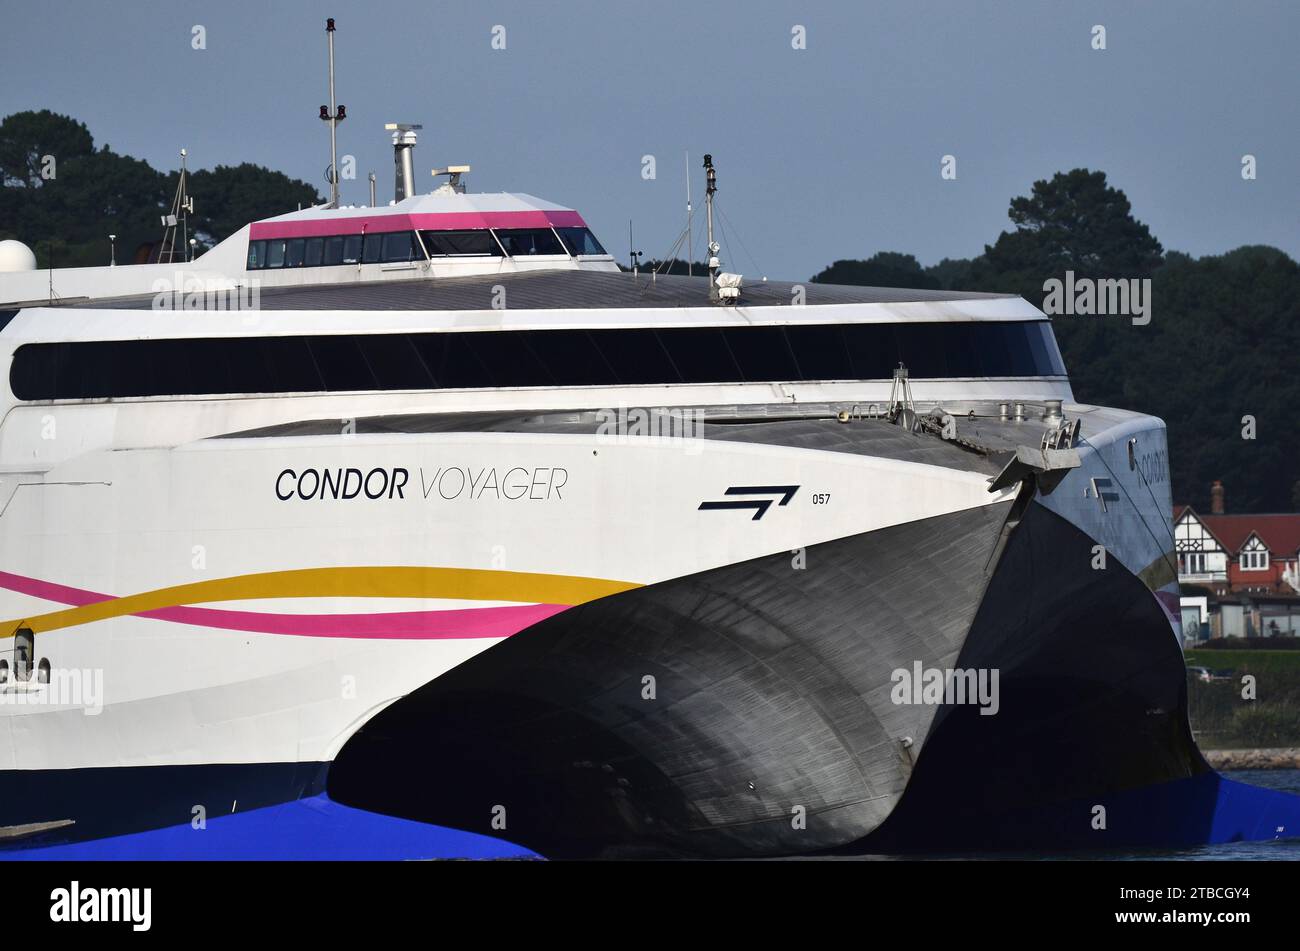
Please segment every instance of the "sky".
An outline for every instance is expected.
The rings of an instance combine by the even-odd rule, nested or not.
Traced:
[[[1166,247],[1198,256],[1269,243],[1300,259],[1298,3],[1285,0],[1097,2],[938,0],[855,2],[441,2],[398,0],[323,3],[279,0],[6,3],[0,35],[0,115],[43,107],[84,120],[98,143],[172,170],[184,145],[191,169],[251,161],[308,181],[327,194],[328,132],[317,111],[327,98],[325,17],[336,18],[337,96],[349,115],[339,128],[339,153],[356,157],[357,178],[342,183],[344,203],[368,203],[367,172],[377,172],[381,200],[392,198],[393,162],[385,121],[423,123],[415,158],[418,189],[433,188],[432,167],[468,162],[470,191],[522,191],[579,210],[609,250],[626,261],[630,219],[636,246],[650,258],[666,256],[684,225],[687,152],[697,210],[702,209],[702,154],[710,151],[717,166],[726,269],[775,278],[802,280],[834,261],[889,250],[914,254],[923,264],[978,254],[1006,228],[1008,201],[1059,170],[1102,169]],[[1245,155],[1254,155],[1256,179],[1241,177]],[[701,257],[703,214],[696,214],[696,257]],[[1105,49],[1094,49],[1097,26],[1105,28]],[[941,176],[946,155],[957,177]]]

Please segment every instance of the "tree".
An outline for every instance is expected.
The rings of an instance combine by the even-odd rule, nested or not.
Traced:
[[[940,286],[936,277],[924,271],[914,256],[897,252],[883,251],[875,254],[867,260],[839,260],[811,278],[812,282],[822,283],[927,289],[936,289]]]
[[[1208,509],[1209,483],[1218,478],[1227,482],[1234,512],[1300,510],[1300,413],[1300,379],[1295,372],[1295,354],[1300,351],[1300,266],[1277,248],[1254,245],[1198,260],[1176,250],[1163,255],[1161,244],[1134,215],[1125,193],[1109,186],[1103,173],[1077,169],[1034,183],[1030,195],[1012,199],[1008,211],[1015,230],[1004,232],[974,261],[948,261],[924,269],[909,255],[883,252],[866,261],[837,261],[815,277],[819,281],[1013,292],[1036,304],[1043,300],[1043,282],[1074,270],[1076,278],[1151,278],[1152,322],[1137,327],[1127,318],[1055,317],[1053,328],[1070,373],[1072,390],[1079,402],[1137,410],[1163,419],[1167,426],[1173,499]],[[1248,415],[1256,420],[1255,439],[1242,439],[1243,420]]]
[[[644,274],[656,272],[661,275],[678,275],[685,276],[690,274],[696,277],[708,276],[709,272],[708,263],[700,261],[692,262],[688,269],[688,262],[678,258],[665,260],[654,259],[641,261],[638,266],[639,273]],[[620,271],[631,272],[630,268],[620,263]]]
[[[194,171],[189,177],[188,191],[195,199],[195,214],[190,218],[193,229],[210,236],[214,241],[223,240],[250,222],[316,205],[323,200],[313,187],[304,182],[292,179],[280,172],[250,163],[242,163],[236,166],[217,166],[213,169]],[[178,172],[167,175],[168,195],[174,194]]]
[[[1043,299],[1043,283],[1050,278],[1062,278],[1068,269],[1078,277],[1109,278],[1147,278],[1162,263],[1162,247],[1145,225],[1133,217],[1130,201],[1123,192],[1108,185],[1105,174],[1080,168],[1033,183],[1031,195],[1012,198],[1008,214],[1016,230],[1003,232],[973,265],[972,278],[981,289],[1015,292],[1038,305]]]
[[[70,267],[108,264],[110,248],[108,234],[117,234],[118,261],[127,262],[137,246],[145,257],[162,236],[160,216],[170,208],[179,172],[160,173],[143,161],[95,145],[85,125],[69,117],[45,110],[14,113],[0,123],[0,238],[18,238],[34,249],[40,266]],[[195,198],[195,214],[190,217],[191,231],[216,242],[229,236],[249,222],[320,202],[313,187],[257,165],[246,164],[192,172],[189,191]],[[54,177],[45,177],[46,156],[53,156]]]
[[[42,177],[46,156],[53,156],[56,175],[59,165],[70,160],[86,157],[93,153],[93,140],[86,126],[72,118],[42,110],[13,113],[0,122],[0,186],[33,189],[39,189],[47,180]]]

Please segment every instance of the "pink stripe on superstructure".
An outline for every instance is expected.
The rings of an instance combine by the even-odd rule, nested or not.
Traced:
[[[565,605],[527,604],[432,611],[350,614],[297,615],[177,606],[138,613],[134,616],[218,629],[297,636],[399,639],[466,639],[507,637],[566,609]],[[73,606],[79,606],[113,600],[112,596],[0,571],[0,587],[45,600]]]
[[[345,217],[333,217],[294,221],[253,223],[250,227],[250,240],[346,235],[416,230],[456,230],[563,227],[586,227],[585,222],[578,212],[569,210],[531,210],[500,212],[463,212],[408,214],[382,214]]]

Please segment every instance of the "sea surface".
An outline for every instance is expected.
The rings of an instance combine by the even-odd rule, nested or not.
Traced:
[[[1151,861],[1168,860],[1191,861],[1238,861],[1243,860],[1300,861],[1300,837],[1257,842],[1237,842],[1169,850],[1134,850],[1044,853],[959,853],[925,856],[898,856],[882,855],[834,857],[833,861],[930,860],[1000,860]],[[1221,770],[1220,774],[1227,778],[1243,783],[1300,794],[1300,770]]]

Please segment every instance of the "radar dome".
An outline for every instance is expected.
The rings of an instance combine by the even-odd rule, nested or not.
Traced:
[[[32,250],[20,241],[10,239],[0,240],[0,273],[31,271],[36,270],[36,258]]]

